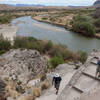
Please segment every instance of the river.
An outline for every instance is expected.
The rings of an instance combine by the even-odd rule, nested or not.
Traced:
[[[89,53],[94,49],[100,49],[100,39],[92,38],[88,38],[75,33],[67,30],[63,28],[59,27],[44,23],[36,21],[37,20],[33,20],[30,16],[26,16],[24,17],[20,17],[13,20],[12,21],[11,23],[17,26],[18,28],[18,35],[23,36],[32,36],[38,39],[52,40],[55,43],[67,45],[68,47],[69,48],[76,51],[80,50],[85,51],[88,53]]]

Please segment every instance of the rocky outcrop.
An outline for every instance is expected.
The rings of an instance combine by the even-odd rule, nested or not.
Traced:
[[[96,5],[100,5],[100,0],[98,0],[93,4]]]
[[[3,79],[7,78],[6,79],[8,78],[22,82],[24,84],[25,84],[30,80],[40,75],[46,71],[47,65],[46,67],[46,62],[44,58],[45,57],[42,57],[38,51],[34,50],[30,50],[24,49],[25,50],[18,49],[16,50],[11,50],[5,54],[0,57],[0,75]]]

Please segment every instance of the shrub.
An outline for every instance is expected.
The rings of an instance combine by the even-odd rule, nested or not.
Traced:
[[[91,22],[93,21],[92,17],[84,15],[78,15],[73,18],[74,21],[77,21],[88,22],[86,21]]]
[[[27,37],[28,40],[32,42],[34,42],[38,41],[36,38],[32,37]]]
[[[64,52],[64,49],[65,51],[67,47],[64,45],[59,44],[57,45],[53,45],[52,50],[51,48],[48,52],[49,55],[54,56],[58,56],[56,55],[62,56],[62,54],[60,53]]]
[[[5,13],[4,15],[0,15],[0,24],[3,24],[10,23],[13,18],[16,18],[22,16],[20,15],[16,15],[12,14],[14,15]]]
[[[35,100],[35,97],[33,95],[29,94],[28,95],[22,96],[19,97],[18,100]]]
[[[1,15],[0,18],[0,23],[2,24],[9,23],[14,16],[9,14],[5,14],[7,15]]]
[[[21,85],[19,85],[16,87],[16,91],[20,93],[24,93],[25,91]]]
[[[35,49],[42,53],[43,51],[43,49],[39,42],[40,41],[33,37],[28,37],[28,41],[27,46],[28,49]]]
[[[60,64],[64,63],[64,62],[63,58],[59,56],[57,56],[53,57],[50,61],[50,62],[53,68],[55,68]]]
[[[0,50],[0,55],[4,54],[6,51],[4,50]]]
[[[49,88],[50,86],[48,82],[44,81],[41,86],[41,89],[44,90]]]
[[[72,29],[76,32],[82,33],[83,35],[90,36],[94,36],[95,32],[95,27],[94,27],[92,18],[88,16],[81,16],[79,15],[74,17],[72,23],[71,21],[72,25]]]
[[[33,88],[33,96],[36,97],[37,97],[41,96],[42,90],[41,92],[41,88],[37,87],[39,88]]]
[[[49,42],[45,45],[44,49],[45,51],[49,51],[51,48],[52,50],[53,44],[51,41],[47,41]]]
[[[45,81],[43,80],[47,79],[45,72],[40,78],[41,81]]]
[[[25,96],[21,99],[20,100],[35,100],[35,97],[31,95]],[[19,100],[19,99],[18,99]]]
[[[9,50],[11,48],[11,44],[9,40],[3,38],[3,36],[0,36],[0,54],[2,54]]]
[[[51,57],[56,56],[57,56],[61,57],[64,61],[69,60],[74,60],[79,59],[79,55],[75,52],[72,51],[67,48],[67,46],[59,44],[60,45],[54,45],[53,47],[48,53]]]
[[[53,19],[51,16],[50,20],[51,22],[55,22],[56,21],[54,17]]]
[[[87,59],[88,55],[87,53],[82,51],[78,51],[78,53],[80,56],[80,61],[83,63],[85,63]]]
[[[95,20],[94,23],[96,27],[100,27],[100,18],[99,18]]]
[[[14,40],[14,48],[26,48],[27,47],[27,43],[28,41],[26,37],[16,37]]]
[[[32,37],[16,37],[14,40],[14,46],[12,47],[17,48],[22,48],[31,49],[35,49],[39,51],[40,52],[44,51],[43,50],[43,49],[40,44],[38,40]]]
[[[84,34],[82,35],[90,36],[94,36],[95,32],[95,28],[91,23],[87,22],[75,22],[73,25],[73,30],[77,32]]]
[[[11,44],[10,41],[6,40],[0,40],[0,50],[5,50],[6,51],[10,49],[11,48]]]
[[[43,17],[42,20],[47,20],[49,18]]]
[[[43,50],[41,46],[38,42],[28,42],[26,48],[29,49],[35,49],[42,53]]]

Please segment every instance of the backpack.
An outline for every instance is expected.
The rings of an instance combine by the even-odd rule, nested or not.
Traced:
[[[98,60],[97,65],[100,65],[100,60]]]

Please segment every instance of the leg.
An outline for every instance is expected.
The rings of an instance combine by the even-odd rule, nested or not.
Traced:
[[[98,78],[100,78],[100,72],[98,72]]]
[[[95,77],[98,77],[98,68],[97,66],[96,73]]]
[[[56,91],[56,95],[57,95],[59,90],[57,86]]]
[[[97,71],[95,77],[99,76],[98,75],[98,72]]]
[[[56,96],[58,93],[60,84],[59,82],[56,86]]]

